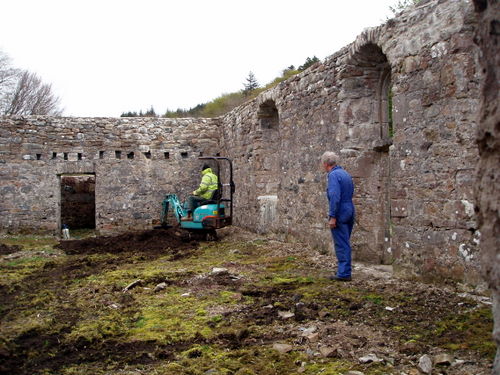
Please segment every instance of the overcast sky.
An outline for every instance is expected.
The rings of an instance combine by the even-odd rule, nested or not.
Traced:
[[[54,91],[61,99],[65,116],[119,116],[122,112],[146,110],[153,106],[157,113],[162,114],[168,109],[187,108],[209,101],[222,94],[241,90],[250,70],[254,73],[260,84],[268,83],[290,65],[300,66],[308,56],[323,59],[353,41],[366,27],[379,25],[391,14],[389,8],[397,0],[253,0],[249,1],[219,0],[2,0],[0,4],[0,49],[11,57],[13,66],[38,73],[46,83],[51,83]]]

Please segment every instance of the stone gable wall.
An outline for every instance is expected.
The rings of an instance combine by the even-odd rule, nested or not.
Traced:
[[[177,193],[183,198],[197,187],[201,163],[196,157],[219,152],[217,120],[193,119],[122,118],[57,118],[36,117],[0,117],[0,208],[0,228],[4,231],[37,230],[58,232],[60,227],[61,175],[95,174],[96,226],[101,233],[111,233],[138,229],[149,228],[159,220],[162,199],[166,193]]]
[[[238,224],[261,232],[275,232],[293,235],[324,249],[331,249],[331,240],[327,225],[327,203],[325,193],[325,175],[319,170],[319,158],[324,151],[333,150],[340,154],[342,166],[353,175],[356,187],[355,199],[357,220],[353,235],[355,258],[378,263],[393,263],[401,269],[430,277],[466,278],[473,283],[479,281],[477,247],[480,235],[475,221],[473,189],[478,153],[475,137],[481,75],[478,49],[473,43],[475,19],[472,5],[466,1],[428,1],[379,27],[365,31],[354,43],[302,73],[286,81],[226,115],[222,120],[223,146],[227,155],[234,158],[237,183],[236,212],[242,213],[235,218]],[[267,126],[266,108],[274,103],[280,121],[273,127]],[[389,86],[392,90],[393,137],[389,128]]]

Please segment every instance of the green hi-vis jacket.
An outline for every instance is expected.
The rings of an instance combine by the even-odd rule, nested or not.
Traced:
[[[202,176],[202,180],[198,189],[194,191],[194,196],[199,196],[205,199],[211,199],[214,193],[218,188],[218,177],[213,173],[211,168],[207,168],[201,172]]]

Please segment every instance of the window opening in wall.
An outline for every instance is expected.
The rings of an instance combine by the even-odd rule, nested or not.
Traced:
[[[134,159],[134,152],[131,152],[127,154],[127,159]]]
[[[188,158],[188,152],[181,152],[181,157],[184,158]]]
[[[268,129],[274,129],[278,128],[279,122],[279,115],[274,100],[268,100],[260,105],[257,115],[260,122],[261,128]]]
[[[389,86],[388,91],[388,122],[389,136],[392,138],[394,136],[393,117],[393,97],[392,88],[393,87]]]
[[[219,152],[215,154],[217,155],[215,156],[220,156],[220,152]]]
[[[147,159],[151,159],[151,153],[152,152],[148,151],[143,153],[146,158]]]
[[[164,157],[165,159],[169,159],[170,157],[170,156],[169,152],[164,152]]]
[[[381,137],[384,138],[386,137],[391,138],[394,136],[393,117],[393,96],[390,69],[387,65],[386,68],[382,70],[381,77],[380,90],[379,97],[380,105],[379,109],[380,115],[379,121],[381,125]]]
[[[57,154],[58,153],[54,152],[52,154],[52,159],[56,159],[57,158]]]
[[[36,160],[41,160],[41,154],[36,154]]]
[[[356,96],[346,101],[353,108],[365,108],[370,111],[369,116],[364,116],[364,121],[358,121],[356,125],[365,140],[371,142],[374,153],[369,163],[364,167],[372,172],[370,176],[360,178],[359,185],[366,185],[374,182],[377,189],[369,192],[358,201],[358,205],[374,207],[376,214],[366,218],[359,218],[359,225],[368,229],[366,235],[371,237],[366,248],[364,257],[372,262],[379,262],[390,265],[393,261],[393,254],[391,248],[393,233],[393,225],[391,217],[391,193],[394,189],[391,170],[392,162],[390,148],[394,140],[393,105],[393,96],[391,78],[391,67],[389,61],[381,48],[373,42],[369,42],[364,45],[357,47],[348,60],[350,74],[345,78],[348,88],[360,88]]]
[[[202,157],[203,156],[203,152],[199,152],[199,156]]]
[[[99,151],[99,159],[104,159],[104,151]]]
[[[63,154],[63,158],[64,160],[68,160],[68,153],[66,152],[64,153]]]
[[[95,229],[96,225],[95,218],[95,187],[96,179],[95,174],[84,174],[76,175],[60,175],[61,195],[60,208],[61,206],[61,213],[60,220],[61,226],[66,225],[71,231],[75,229]]]
[[[115,158],[117,159],[121,159],[121,151],[115,151]]]
[[[77,154],[78,160],[82,160],[83,156],[82,153],[79,153]]]

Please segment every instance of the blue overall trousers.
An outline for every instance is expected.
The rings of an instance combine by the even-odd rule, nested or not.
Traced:
[[[339,166],[335,166],[328,174],[328,180],[327,195],[329,203],[329,218],[336,218],[336,227],[331,231],[335,249],[335,253],[338,262],[337,277],[346,278],[351,278],[351,250],[350,239],[354,223],[355,211],[352,199],[354,191],[354,186],[351,176]]]

